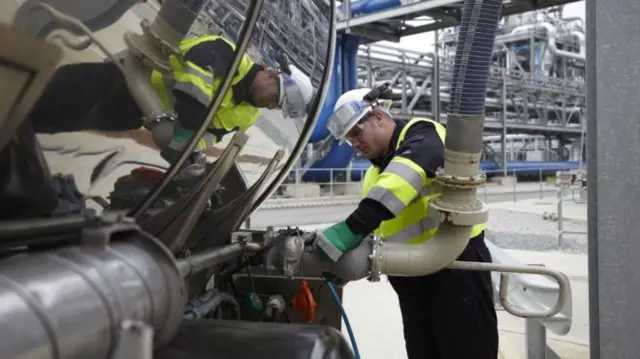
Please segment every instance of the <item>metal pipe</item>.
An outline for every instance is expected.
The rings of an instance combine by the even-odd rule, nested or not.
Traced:
[[[455,261],[446,267],[458,270],[486,271],[503,272],[500,276],[499,293],[501,304],[506,311],[515,316],[525,318],[549,318],[561,312],[570,296],[570,284],[567,276],[561,273],[547,268],[535,266],[519,266],[491,263]],[[509,286],[509,274],[505,274],[504,272],[512,273],[543,275],[551,277],[558,283],[558,298],[554,306],[542,311],[535,311],[517,308],[508,300]]]
[[[0,221],[0,240],[15,240],[21,237],[34,237],[44,235],[54,235],[60,233],[67,233],[71,231],[80,231],[87,224],[87,217],[83,215],[69,215],[69,216],[50,218],[41,218],[26,220],[20,220]]]
[[[166,345],[173,337],[181,321],[183,308],[186,301],[183,281],[173,258],[163,245],[152,238],[136,232],[122,232],[122,239],[105,246],[95,244],[69,247],[44,253],[17,255],[3,260],[0,265],[0,330],[3,334],[0,345],[3,359],[61,359],[84,358],[107,359],[111,357],[118,343],[121,326],[127,320],[142,321],[155,329],[154,343],[156,347]]]
[[[526,340],[525,344],[527,356],[525,357],[528,359],[547,359],[547,351],[546,328],[539,322],[533,319],[525,319],[525,336]]]
[[[236,243],[221,247],[215,248],[205,252],[196,254],[180,260],[177,263],[178,269],[183,278],[196,274],[213,266],[221,264],[239,257],[243,254],[254,254],[262,247],[257,243],[249,242],[251,243]]]
[[[123,71],[126,79],[126,83],[131,95],[134,99],[140,108],[145,124],[149,123],[166,114],[169,117],[160,99],[151,85],[150,80],[153,69],[145,64],[142,59],[128,51],[123,62]],[[129,39],[135,37],[125,37],[125,42],[129,43]]]
[[[501,118],[502,122],[501,133],[501,153],[502,159],[501,163],[504,177],[508,177],[507,161],[506,150],[507,126],[507,83],[506,68],[502,72],[502,88],[501,93],[502,111]]]
[[[433,88],[433,83],[427,78],[426,77],[416,92],[413,93],[413,97],[408,105],[406,109],[408,113],[411,113],[414,107],[422,94],[426,88],[431,82],[432,86],[432,98],[434,93]],[[432,111],[432,115],[434,118],[434,120],[438,121],[438,120],[437,116],[433,114],[433,109]],[[433,106],[434,106],[433,101],[432,99],[432,105]]]
[[[561,248],[563,244],[564,240],[564,228],[563,224],[564,224],[563,220],[564,216],[563,211],[564,189],[564,184],[561,185],[557,192],[557,217],[558,215],[557,226],[558,238],[557,242],[559,248]]]
[[[439,64],[440,60],[438,52],[437,46],[435,48],[435,52],[429,55],[432,59],[433,66],[432,64],[431,95],[431,110],[432,116],[435,121],[439,122],[441,121],[440,116],[440,68]],[[435,43],[437,44],[437,31],[435,32],[436,36]]]

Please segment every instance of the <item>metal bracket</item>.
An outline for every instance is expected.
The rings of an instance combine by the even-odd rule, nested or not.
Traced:
[[[381,277],[382,273],[380,266],[382,262],[382,254],[381,247],[383,242],[381,237],[375,234],[368,238],[372,243],[372,250],[369,258],[371,262],[371,270],[370,275],[367,279],[371,282],[379,282]]]
[[[515,316],[525,318],[547,318],[556,315],[563,309],[570,294],[570,283],[566,276],[560,272],[546,268],[535,266],[517,266],[477,262],[455,261],[446,268],[459,270],[486,271],[500,272],[500,285],[499,293],[500,301],[504,309],[509,313]],[[552,277],[555,279],[559,287],[559,293],[557,301],[553,307],[545,311],[530,311],[521,309],[514,307],[508,299],[509,283],[509,275],[504,273],[534,274]]]
[[[120,214],[106,212],[89,221],[82,231],[82,243],[88,245],[100,247],[107,247],[111,241],[111,239],[115,233],[132,232],[141,230],[134,219]]]

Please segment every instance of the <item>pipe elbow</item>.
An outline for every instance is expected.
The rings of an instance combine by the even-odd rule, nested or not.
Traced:
[[[152,86],[150,80],[152,69],[148,67],[136,56],[129,52],[124,59],[123,70],[126,82],[129,90],[132,96],[140,108],[147,122],[162,116],[166,112],[160,100]]]
[[[468,244],[472,230],[472,226],[459,226],[443,222],[433,238],[423,243],[411,245],[387,242],[374,243],[371,278],[384,274],[391,276],[424,276],[440,271],[456,260]]]

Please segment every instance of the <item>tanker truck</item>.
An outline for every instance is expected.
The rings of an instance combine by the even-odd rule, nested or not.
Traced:
[[[340,286],[326,278],[380,280],[381,275],[425,276],[451,264],[466,244],[471,226],[486,221],[487,207],[476,197],[476,187],[485,181],[476,161],[455,162],[455,158],[480,158],[483,114],[452,113],[448,119],[447,150],[452,152],[437,180],[447,188],[432,210],[440,222],[439,234],[424,245],[402,246],[371,236],[357,253],[346,253],[336,264],[322,261],[312,247],[316,232],[292,228],[251,229],[245,225],[250,215],[276,190],[301,155],[322,105],[332,69],[335,37],[334,0],[166,0],[162,1],[104,0],[6,0],[0,6],[0,322],[0,353],[3,359],[73,359],[290,358],[294,359],[355,358],[354,351],[341,333]],[[207,120],[197,126],[174,156],[165,156],[154,131],[158,122],[175,120],[150,80],[170,78],[190,63],[184,47],[204,36],[222,38],[234,47],[225,75],[214,81],[218,88],[207,107],[208,119],[220,120],[222,111],[236,111],[227,95],[235,90],[237,75],[247,63],[277,74],[281,91],[289,81],[302,81],[312,88],[300,91],[304,106],[293,115],[289,104],[259,110],[246,128],[231,128],[205,151],[193,151],[210,129]],[[110,124],[131,121],[140,125],[114,129],[69,126],[70,118],[86,121],[106,117]],[[79,63],[97,69],[70,87],[55,87],[70,81],[63,70]],[[130,104],[110,98],[127,91],[140,115],[132,119],[117,116]],[[461,269],[515,271],[498,265],[469,267]],[[115,87],[97,90],[94,80],[99,78]],[[497,23],[500,11],[485,17]],[[365,270],[352,271],[354,264]]]

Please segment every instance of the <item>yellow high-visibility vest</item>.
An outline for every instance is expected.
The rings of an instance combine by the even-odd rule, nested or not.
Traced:
[[[392,219],[382,222],[375,232],[387,241],[409,244],[417,244],[428,240],[434,236],[437,231],[438,221],[428,217],[429,201],[441,195],[440,189],[434,178],[428,178],[424,170],[418,165],[412,161],[396,155],[381,173],[379,166],[371,166],[367,171],[363,180],[363,196],[380,202],[396,216]],[[395,150],[397,151],[404,139],[409,128],[419,122],[428,122],[433,124],[443,144],[447,133],[445,127],[434,121],[423,118],[414,118],[407,123],[400,133]],[[485,228],[485,223],[472,227],[471,239],[480,234]]]
[[[175,99],[171,92],[174,87],[190,95],[207,107],[216,93],[223,79],[219,74],[214,75],[210,70],[201,68],[189,61],[182,63],[172,54],[169,58],[173,73],[167,76],[155,70],[151,73],[151,82],[154,89],[160,98],[166,110],[170,111],[175,106]],[[233,102],[233,90],[229,87],[218,110],[210,120],[210,128],[230,132],[235,130],[246,131],[256,121],[260,114],[260,110],[251,104],[244,102],[237,104]],[[209,41],[222,40],[229,44],[235,50],[235,45],[223,37],[216,35],[209,35],[182,40],[179,46],[181,53],[185,54],[193,47],[203,42]],[[245,54],[242,59],[235,76],[232,81],[232,86],[241,81],[249,72],[255,63]],[[208,147],[213,144],[208,144],[200,147]]]

